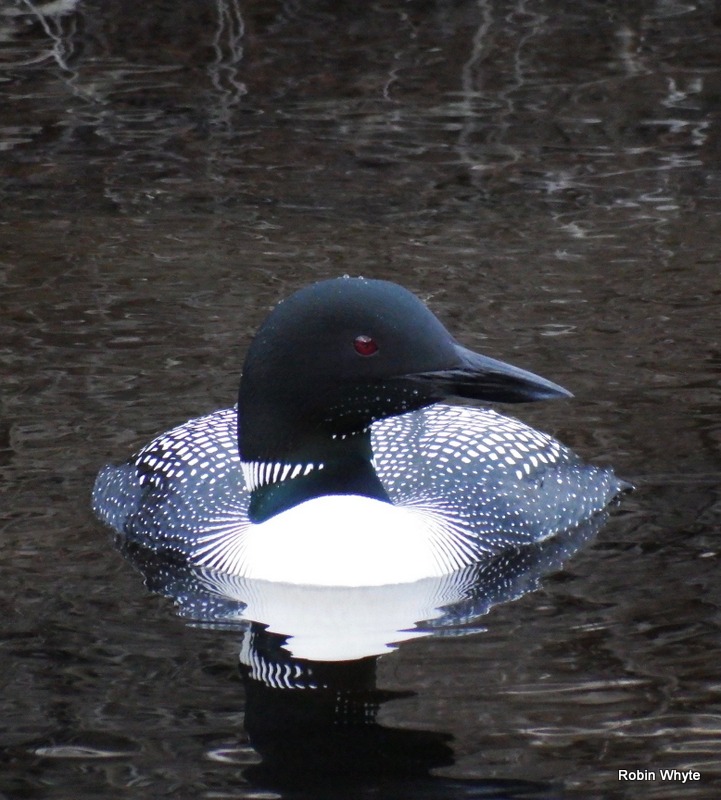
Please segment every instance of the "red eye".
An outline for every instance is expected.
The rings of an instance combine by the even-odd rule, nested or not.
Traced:
[[[378,346],[373,338],[367,335],[359,335],[354,340],[354,347],[357,353],[363,356],[370,356],[374,354],[378,351]]]

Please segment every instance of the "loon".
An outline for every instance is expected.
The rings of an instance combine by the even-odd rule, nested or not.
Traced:
[[[421,300],[394,282],[346,277],[312,283],[276,306],[260,327],[249,348],[243,366],[237,405],[189,421],[155,438],[124,465],[103,467],[96,480],[92,499],[96,514],[130,543],[199,567],[250,579],[324,586],[368,586],[411,582],[452,573],[507,549],[541,541],[601,513],[628,486],[608,468],[585,464],[573,452],[548,435],[488,408],[443,403],[449,398],[508,403],[570,397],[569,391],[535,374],[469,350],[458,343]]]

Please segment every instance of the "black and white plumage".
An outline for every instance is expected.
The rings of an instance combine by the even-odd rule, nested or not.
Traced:
[[[243,371],[239,408],[225,409],[185,423],[156,438],[125,465],[101,470],[93,494],[97,515],[131,541],[154,550],[163,550],[200,567],[257,579],[323,585],[373,585],[411,581],[449,573],[510,547],[541,541],[586,520],[602,510],[627,486],[608,469],[588,465],[551,437],[492,410],[436,403],[446,395],[516,401],[568,395],[559,387],[536,376],[462,349],[420,301],[391,283],[338,278],[303,290],[273,311],[253,343]],[[324,349],[326,339],[342,338],[338,351]],[[310,357],[296,349],[299,341],[311,347]],[[391,356],[384,363],[375,351]]]

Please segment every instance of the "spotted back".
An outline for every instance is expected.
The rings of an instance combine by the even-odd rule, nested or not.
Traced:
[[[540,541],[580,523],[603,509],[625,486],[607,469],[585,464],[563,445],[519,421],[485,409],[438,404],[408,414],[387,418],[372,425],[373,463],[393,503],[412,507],[443,518],[457,531],[462,530],[466,546],[481,555],[501,552],[511,546]],[[236,410],[231,408],[194,419],[157,437],[124,466],[103,468],[97,479],[93,496],[95,511],[109,525],[137,544],[191,558],[201,540],[220,533],[240,532],[248,523],[249,493],[238,456],[236,438]]]

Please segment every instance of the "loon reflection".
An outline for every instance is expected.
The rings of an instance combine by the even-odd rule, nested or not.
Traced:
[[[292,658],[283,647],[283,637],[254,625],[246,635],[247,646],[241,654],[240,670],[246,694],[245,726],[250,742],[262,761],[244,769],[243,776],[255,789],[280,793],[284,796],[323,800],[342,796],[390,800],[408,796],[418,800],[468,800],[475,798],[489,800],[555,800],[560,797],[556,788],[537,781],[509,779],[476,779],[444,777],[431,772],[454,767],[453,735],[442,731],[391,727],[377,720],[385,703],[414,697],[416,692],[383,690],[377,686],[376,672],[377,658],[369,657],[347,662],[312,662]]]
[[[537,588],[543,576],[561,568],[565,561],[594,537],[606,520],[600,514],[579,527],[544,542],[517,548],[443,578],[392,587],[303,587],[248,580],[189,566],[187,562],[173,563],[122,539],[118,542],[125,555],[143,572],[148,589],[173,599],[181,616],[204,627],[242,631],[238,664],[245,689],[245,730],[261,762],[244,768],[243,777],[257,789],[275,792],[312,792],[313,798],[337,797],[339,791],[372,789],[374,799],[407,796],[418,798],[559,798],[558,787],[518,780],[456,780],[432,774],[432,770],[447,768],[454,764],[453,738],[449,733],[388,727],[376,718],[386,702],[414,696],[413,692],[390,691],[376,685],[377,658],[410,639],[434,636],[460,636],[479,632],[478,620],[498,604],[511,601]]]

